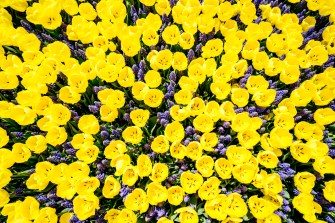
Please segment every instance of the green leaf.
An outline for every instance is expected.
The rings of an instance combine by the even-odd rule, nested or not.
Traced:
[[[18,48],[18,47],[7,46],[3,46],[5,49],[17,55],[21,55],[22,53]]]
[[[287,152],[283,157],[282,161],[284,161],[290,156],[290,152]]]
[[[18,123],[11,119],[7,118],[6,118],[2,120],[5,120],[3,121],[9,124],[10,126],[8,127],[13,127],[17,129],[21,129],[21,127]]]
[[[197,215],[202,215],[204,212],[204,208],[199,208],[197,213],[199,214]]]
[[[245,221],[249,221],[250,220],[248,216],[246,215],[244,216],[243,217],[244,222]]]
[[[137,221],[137,223],[145,223],[146,222],[144,218],[138,218]]]
[[[328,126],[328,129],[334,131],[335,131],[335,124]]]
[[[170,217],[171,220],[175,220],[177,218],[178,214],[174,214],[171,216]]]
[[[95,101],[94,94],[91,94],[91,101],[95,102],[93,101]]]
[[[197,198],[193,195],[192,197],[191,195],[190,202],[191,204],[196,205],[197,205]]]
[[[65,208],[67,209],[63,209],[59,214],[59,215],[63,215],[62,214],[70,212],[72,210],[69,208]]]
[[[284,194],[282,196],[287,199],[290,199],[290,194],[286,191],[284,191]]]
[[[144,127],[143,129],[145,133],[146,133],[149,138],[151,135],[148,130],[148,129]]]
[[[49,191],[56,186],[55,184],[51,183],[49,183],[47,187],[43,190],[40,191],[43,192],[48,192]]]
[[[155,116],[153,117],[152,117],[148,120],[148,124],[146,125],[148,125],[148,129],[151,134],[152,135],[155,128],[157,124],[157,117]]]

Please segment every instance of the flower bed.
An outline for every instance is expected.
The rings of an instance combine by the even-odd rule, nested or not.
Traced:
[[[0,7],[0,222],[17,223],[95,222],[122,223],[150,222],[167,223],[253,222],[262,223],[292,222],[335,223],[335,67],[335,1],[291,0],[286,1],[252,0],[99,0],[1,0]]]

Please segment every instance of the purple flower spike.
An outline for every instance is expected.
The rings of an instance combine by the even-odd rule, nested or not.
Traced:
[[[195,53],[191,48],[188,52],[187,56],[189,64],[194,58],[195,60]]]

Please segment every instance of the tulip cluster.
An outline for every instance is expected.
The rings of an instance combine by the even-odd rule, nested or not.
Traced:
[[[141,223],[146,222],[169,223],[235,223],[242,222],[275,223],[288,222],[335,223],[335,0],[89,0],[0,0],[0,222],[17,223]]]

